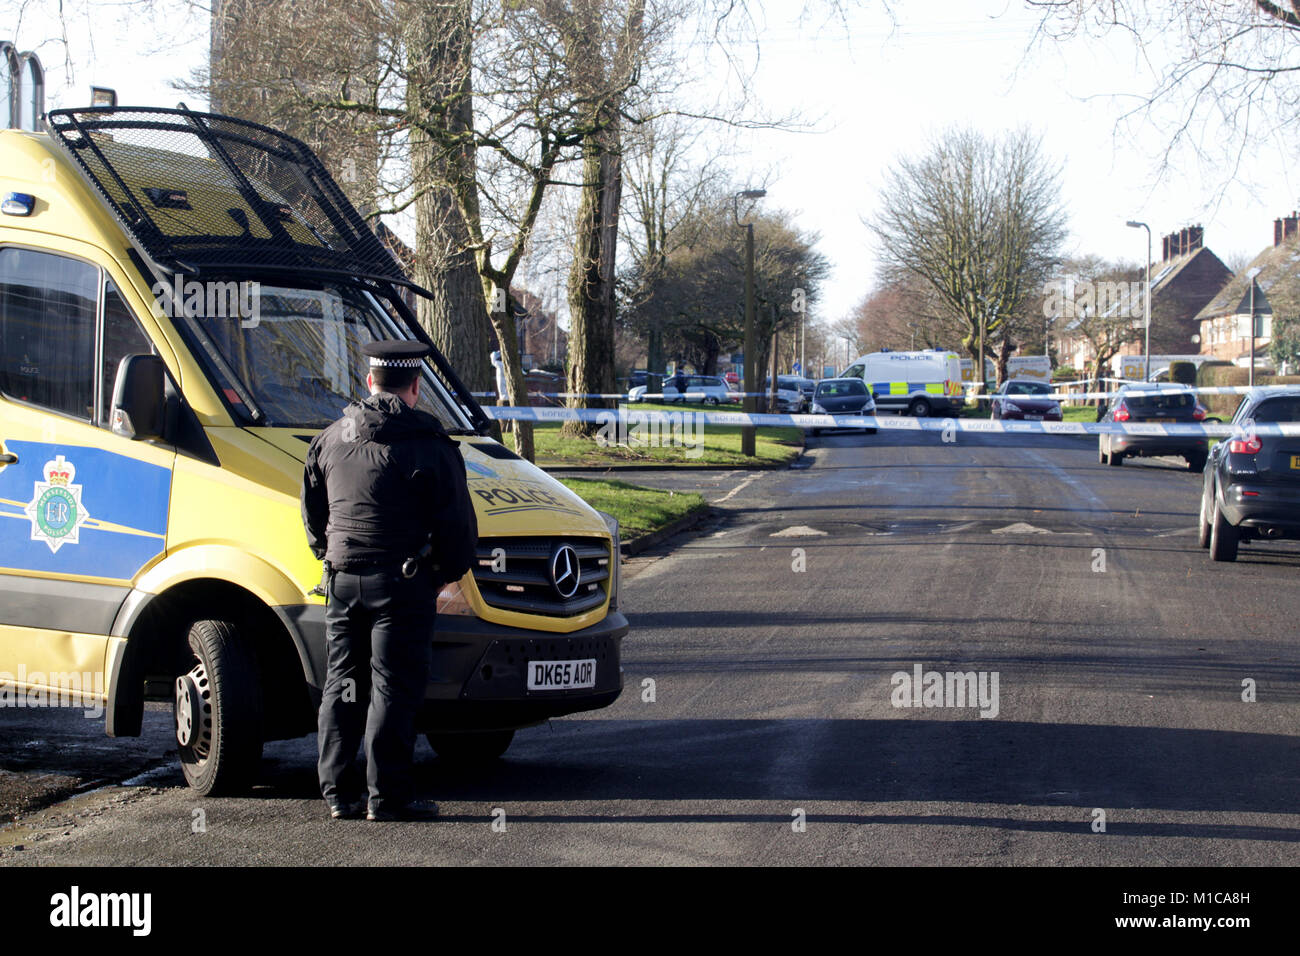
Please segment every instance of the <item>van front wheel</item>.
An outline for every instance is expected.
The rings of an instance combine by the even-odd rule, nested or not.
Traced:
[[[222,620],[198,620],[191,625],[188,635],[188,669],[176,679],[174,709],[175,727],[182,769],[189,786],[203,796],[239,793],[252,783],[262,756],[261,694],[255,660],[242,629],[233,622]]]

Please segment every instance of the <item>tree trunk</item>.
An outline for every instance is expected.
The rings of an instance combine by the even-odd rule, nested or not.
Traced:
[[[448,151],[427,132],[414,125],[410,133],[412,175],[415,188],[416,253],[413,274],[416,282],[435,294],[433,301],[421,298],[416,312],[422,325],[471,391],[488,391],[494,378],[490,363],[491,333],[483,290],[464,217],[449,184],[473,171],[475,160],[472,144]],[[458,137],[473,124],[469,69],[471,44],[468,1],[460,0],[452,5],[425,5],[409,23],[407,107],[413,115],[444,127],[449,138]]]
[[[607,400],[580,396],[611,393],[614,387],[615,262],[619,203],[622,183],[617,121],[611,116],[604,130],[588,137],[584,147],[584,176],[577,225],[577,235],[569,283],[570,327],[567,407],[606,408]],[[594,422],[568,420],[562,429],[565,437],[591,436],[599,426]]]
[[[996,363],[996,384],[999,386],[1007,380],[1009,359],[1016,346],[1009,338],[1004,337],[999,346]]]

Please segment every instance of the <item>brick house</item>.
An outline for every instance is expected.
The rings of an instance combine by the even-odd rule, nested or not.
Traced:
[[[1249,289],[1248,273],[1253,269],[1260,269],[1255,281],[1267,297],[1276,316],[1300,314],[1300,215],[1293,211],[1290,216],[1275,220],[1272,245],[1265,249],[1211,301],[1203,308],[1197,317],[1201,330],[1201,353],[1242,366],[1249,366],[1250,334],[1248,316],[1237,309]],[[1272,367],[1267,352],[1271,340],[1272,316],[1260,316],[1261,334],[1256,337],[1256,367]]]
[[[1193,338],[1201,333],[1199,314],[1234,279],[1231,270],[1203,243],[1204,231],[1201,225],[1183,228],[1162,238],[1162,260],[1151,267],[1151,313],[1150,350],[1152,354],[1181,354],[1199,352],[1199,346]],[[1137,342],[1122,350],[1121,354],[1142,354],[1143,342]],[[1141,316],[1142,303],[1139,299],[1133,314]]]
[[[1161,260],[1151,265],[1151,314],[1150,349],[1152,354],[1177,354],[1196,353],[1200,348],[1192,339],[1201,332],[1199,314],[1233,279],[1232,271],[1204,244],[1204,228],[1197,224],[1166,235],[1161,240]],[[1106,308],[1112,314],[1133,316],[1133,327],[1141,333],[1145,320],[1145,270],[1138,270],[1135,281],[1128,283],[1128,290]],[[1068,324],[1061,333],[1061,360],[1081,370],[1092,360],[1091,347],[1082,336],[1070,334]],[[1142,354],[1146,339],[1139,334],[1139,338],[1121,349],[1120,355]]]

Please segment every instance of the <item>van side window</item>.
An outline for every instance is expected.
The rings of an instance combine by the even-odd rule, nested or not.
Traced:
[[[110,424],[111,407],[117,370],[122,358],[130,354],[150,354],[153,350],[150,341],[145,335],[113,282],[105,279],[102,360],[98,425],[106,427]]]
[[[0,391],[9,397],[53,409],[89,422],[93,418],[94,394],[95,337],[99,274],[97,267],[68,257],[18,248],[0,248]]]
[[[846,369],[841,377],[846,378],[863,378],[865,371],[865,364],[856,364]]]

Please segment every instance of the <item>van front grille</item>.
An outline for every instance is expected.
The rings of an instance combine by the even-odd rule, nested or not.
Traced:
[[[610,576],[610,548],[606,538],[564,536],[560,537],[496,537],[479,539],[473,572],[478,589],[487,605],[497,609],[559,617],[573,617],[598,607],[606,601]]]

